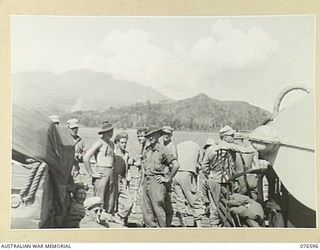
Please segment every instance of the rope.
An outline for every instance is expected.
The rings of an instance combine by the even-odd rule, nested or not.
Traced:
[[[245,162],[243,157],[241,153],[240,155],[243,165],[243,169],[244,177],[243,175],[246,187],[246,193],[249,197],[250,198],[252,199],[253,197],[252,198],[252,193],[251,193],[247,177],[247,171],[246,162]]]
[[[44,174],[45,169],[47,165],[46,163],[41,163],[39,167],[36,169],[39,171],[37,171],[32,183],[32,184],[29,191],[28,195],[22,199],[24,203],[33,203],[34,201],[36,192],[39,186],[40,181]]]
[[[28,176],[25,184],[22,190],[21,190],[19,194],[21,198],[26,197],[30,189],[32,183],[36,173],[38,169],[41,164],[40,162],[39,164],[36,164],[38,165],[32,167],[31,170],[31,171]]]

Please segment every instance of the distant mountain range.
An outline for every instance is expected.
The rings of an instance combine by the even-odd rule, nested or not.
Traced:
[[[261,123],[271,116],[272,113],[243,101],[222,101],[211,98],[205,94],[200,94],[194,97],[165,104],[162,105],[163,112],[169,116],[174,116],[182,122],[191,124],[192,129],[205,130],[207,128],[217,130],[227,124],[231,125],[235,128],[240,130],[253,129],[261,125]]]
[[[110,75],[89,70],[79,70],[77,71],[70,71],[60,74],[56,74],[49,72],[24,72],[13,74],[12,79],[12,92],[13,103],[32,109],[37,109],[47,114],[54,113],[61,114],[67,112],[71,112],[79,110],[104,110],[112,106],[117,107],[123,105],[128,105],[149,100],[152,102],[166,101],[170,101],[170,98],[150,88],[142,86],[136,83],[118,80],[113,79]]]
[[[24,72],[13,74],[12,79],[12,92],[13,103],[31,109],[36,109],[46,114],[57,114],[61,116],[62,123],[71,117],[79,119],[84,126],[100,126],[102,121],[109,120],[118,127],[135,127],[155,125],[157,126],[168,125],[180,130],[217,130],[228,123],[237,129],[252,129],[258,126],[271,115],[268,111],[241,101],[222,101],[211,98],[204,93],[191,98],[176,101],[150,88],[131,82],[116,80],[107,74],[86,70],[78,71],[70,71],[60,74],[55,74],[48,72]]]
[[[100,126],[102,122],[107,120],[113,123],[117,128],[135,128],[143,126],[160,126],[169,125],[178,130],[190,130],[213,131],[217,131],[225,125],[230,125],[236,129],[241,130],[251,130],[261,125],[271,114],[263,109],[253,106],[248,103],[239,101],[221,101],[213,99],[205,94],[200,94],[195,97],[177,101],[173,101],[165,103],[154,103],[148,102],[116,108],[110,108],[102,112],[82,111],[66,114],[61,117],[63,122],[71,117],[78,118],[83,125],[90,126]]]

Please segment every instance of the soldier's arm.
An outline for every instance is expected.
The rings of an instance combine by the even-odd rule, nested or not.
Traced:
[[[134,157],[128,152],[128,160],[127,161],[129,166],[134,165],[135,165],[136,161]]]
[[[171,181],[174,177],[178,171],[180,167],[180,166],[177,160],[173,160],[171,163],[171,169],[170,173],[168,177],[169,177],[169,181]]]
[[[241,153],[246,154],[251,154],[256,152],[256,150],[251,146],[246,146],[238,145],[233,143],[229,143],[224,141],[219,144],[219,149],[223,149],[230,150]]]
[[[83,159],[84,165],[86,169],[90,176],[95,178],[99,178],[93,171],[90,163],[90,159],[94,154],[102,145],[103,144],[99,141],[98,141],[92,145],[85,153],[83,157]]]
[[[199,149],[197,161],[196,170],[197,175],[201,169],[201,165],[203,160],[203,154],[200,149]]]
[[[86,150],[86,147],[84,142],[82,139],[81,149],[82,147],[82,154],[84,154]]]
[[[255,152],[255,153],[252,160],[252,169],[258,169],[259,167],[258,152]]]
[[[165,160],[168,164],[169,162],[170,169],[170,173],[168,177],[170,179],[167,181],[171,181],[176,174],[179,168],[180,168],[179,164],[177,160],[177,156],[167,151],[166,150],[164,154],[165,158]],[[176,149],[174,145],[175,151]]]
[[[141,154],[139,155],[138,164],[139,165],[135,165],[140,169],[140,174],[139,189],[139,193],[141,193],[142,185],[144,181],[144,177],[145,171],[143,166],[142,165],[142,161],[145,156],[145,152],[143,147],[141,150]]]
[[[166,182],[170,182],[176,174],[180,166],[176,158],[171,152],[166,149],[162,152],[162,164],[164,164],[170,167],[170,172],[168,176],[157,176],[157,180],[159,183]]]
[[[173,144],[172,145],[172,149],[173,155],[174,155],[176,159],[178,159],[178,155],[176,146]]]
[[[80,147],[80,151],[77,157],[78,162],[82,163],[83,161],[83,156],[85,153],[86,149],[85,144],[83,140],[81,140],[80,143],[81,143],[79,149]]]
[[[141,167],[141,172],[140,170],[141,174],[140,172],[140,178],[138,186],[139,194],[141,191],[142,185],[144,181],[144,169],[145,168]]]
[[[211,148],[211,146],[207,151],[206,149],[202,162],[201,167],[201,171],[207,176],[209,176],[210,172],[210,164],[211,164],[213,159],[216,154],[215,148]]]
[[[198,159],[197,162],[201,165],[203,161],[204,157],[204,152],[203,151],[199,149],[198,155]]]

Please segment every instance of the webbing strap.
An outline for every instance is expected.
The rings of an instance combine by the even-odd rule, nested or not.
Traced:
[[[241,153],[240,155],[243,165],[244,179],[246,187],[246,192],[249,197],[252,198],[252,193],[250,191],[249,182],[248,184],[247,175],[247,169],[246,164],[242,155]]]

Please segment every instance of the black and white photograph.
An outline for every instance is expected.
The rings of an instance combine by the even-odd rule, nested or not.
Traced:
[[[181,16],[73,16],[51,15],[11,15],[10,22],[12,124],[12,147],[10,187],[10,230],[22,229],[123,230],[134,228],[145,230],[150,228],[193,229],[219,229],[232,228],[241,231],[249,228],[272,229],[317,228],[317,192],[315,154],[315,103],[316,15]]]

